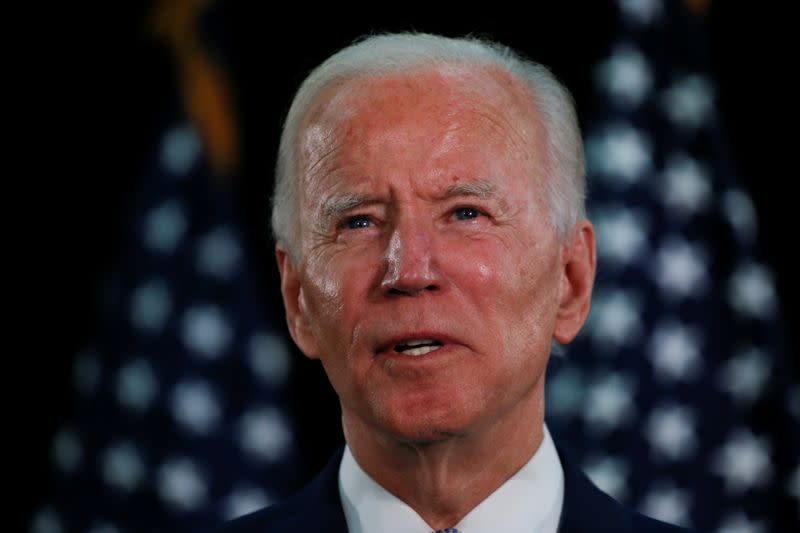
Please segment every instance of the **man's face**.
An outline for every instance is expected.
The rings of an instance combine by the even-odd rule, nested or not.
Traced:
[[[300,146],[305,173],[301,179],[299,260],[296,264],[283,251],[278,252],[290,331],[305,355],[320,359],[340,399],[345,417],[357,417],[362,424],[398,439],[419,442],[475,431],[494,423],[523,401],[541,397],[551,340],[565,334],[559,330],[565,290],[565,249],[556,235],[543,194],[547,163],[537,113],[526,102],[523,90],[506,77],[484,73],[441,74],[432,70],[351,82],[325,94],[309,115]]]

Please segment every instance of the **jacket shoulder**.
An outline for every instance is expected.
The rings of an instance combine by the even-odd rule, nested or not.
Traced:
[[[237,518],[224,524],[216,533],[274,533],[296,531],[301,531],[311,505],[304,505],[293,497],[288,500]]]
[[[558,449],[565,477],[565,492],[559,533],[583,533],[603,531],[612,531],[616,533],[688,533],[689,530],[650,518],[625,507],[595,486],[577,466],[572,453],[568,448],[563,446]]]
[[[284,501],[225,523],[216,533],[275,533],[307,531],[324,531],[332,533],[346,533],[347,529],[338,490],[338,468],[343,452],[343,447],[331,460],[319,475],[300,491]]]
[[[637,532],[648,533],[692,533],[691,530],[656,520],[646,516],[636,513],[634,513],[632,521],[633,523],[633,530]]]

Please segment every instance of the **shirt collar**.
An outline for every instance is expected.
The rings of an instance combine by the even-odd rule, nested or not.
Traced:
[[[562,467],[550,434],[545,425],[543,439],[538,449],[527,463],[516,473],[466,515],[455,527],[462,533],[482,533],[497,530],[498,525],[502,524],[504,532],[512,533],[533,532],[556,533],[563,504],[564,488],[564,476]],[[412,508],[382,487],[364,472],[355,460],[347,446],[339,468],[339,488],[349,533],[429,533],[433,530]]]

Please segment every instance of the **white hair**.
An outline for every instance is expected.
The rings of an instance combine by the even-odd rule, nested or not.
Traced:
[[[311,72],[298,89],[285,121],[280,141],[272,206],[272,227],[276,242],[281,242],[296,258],[299,202],[298,185],[301,171],[298,150],[304,119],[323,90],[335,83],[359,77],[404,73],[426,68],[456,66],[495,67],[507,72],[528,87],[542,122],[548,159],[546,166],[551,174],[545,179],[546,197],[549,205],[551,222],[561,238],[565,239],[579,219],[585,217],[585,168],[583,147],[573,99],[569,92],[545,66],[526,59],[507,47],[496,43],[474,38],[452,38],[420,33],[370,35],[337,52]]]

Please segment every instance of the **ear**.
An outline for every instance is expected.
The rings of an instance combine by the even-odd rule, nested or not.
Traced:
[[[578,222],[572,235],[564,247],[562,274],[559,307],[557,314],[554,335],[555,340],[561,344],[567,344],[573,340],[585,322],[590,308],[592,291],[596,269],[595,233],[592,224],[585,219]]]
[[[285,309],[288,328],[293,340],[304,354],[311,359],[319,359],[319,349],[318,344],[309,324],[302,280],[294,261],[283,245],[277,244],[275,250],[281,281],[281,290]]]

